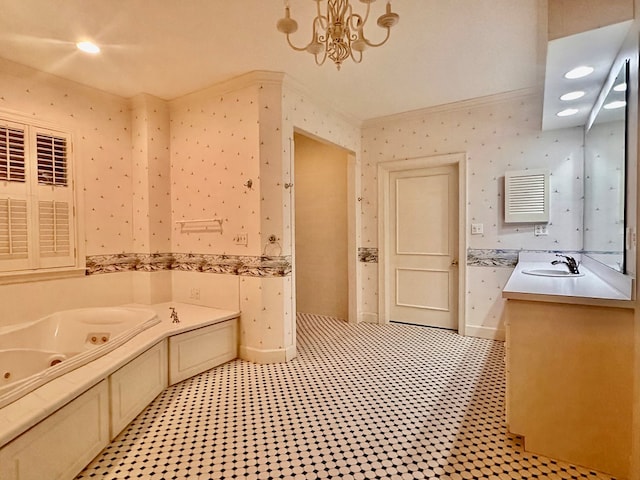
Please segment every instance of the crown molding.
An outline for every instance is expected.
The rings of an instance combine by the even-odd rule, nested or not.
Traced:
[[[430,115],[479,108],[521,99],[539,98],[542,102],[542,91],[540,87],[531,87],[528,88],[505,92],[497,94],[473,98],[471,99],[428,107],[391,115],[373,118],[362,122],[361,128],[365,129],[385,125],[390,123],[415,120]]]
[[[290,90],[303,96],[317,105],[348,123],[356,128],[362,128],[362,120],[347,112],[338,108],[324,96],[310,89],[301,82],[287,74],[284,74],[284,86]]]
[[[282,86],[285,74],[281,72],[277,72],[260,70],[255,70],[217,83],[199,90],[189,93],[173,99],[169,100],[169,104],[179,103],[195,96],[204,94],[209,95],[223,95],[258,85],[263,85],[265,84],[278,86]]]

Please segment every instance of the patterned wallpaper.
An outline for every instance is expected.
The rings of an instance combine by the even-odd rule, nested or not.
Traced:
[[[171,250],[171,219],[168,214],[171,210],[170,182],[169,117],[169,108],[167,102],[146,94],[140,94],[132,99],[132,152],[131,156],[132,166],[133,223],[133,251],[139,253],[150,253],[165,252]]]
[[[578,128],[541,132],[540,125],[542,100],[537,96],[530,94],[481,99],[475,102],[421,111],[366,123],[363,131],[362,188],[363,203],[362,216],[362,247],[377,248],[377,165],[380,161],[420,157],[456,152],[467,152],[467,222],[484,224],[484,235],[472,235],[467,231],[468,247],[477,251],[492,250],[501,257],[507,250],[580,250],[582,235],[582,129]],[[503,179],[505,171],[547,167],[551,172],[551,216],[547,236],[533,236],[533,225],[507,224],[503,223]],[[502,300],[494,290],[503,287],[511,270],[481,268],[472,263],[468,270],[467,324],[490,330],[501,329],[498,312],[502,307]],[[377,313],[377,276],[371,263],[363,267],[363,308],[365,312]],[[508,252],[501,264],[510,267]]]
[[[220,94],[215,90],[205,90],[171,101],[171,207],[172,231],[172,252],[183,253],[250,255],[260,255],[259,235],[260,227],[260,198],[259,157],[258,93],[256,87],[252,86],[240,90]],[[218,218],[222,220],[222,231],[211,231],[183,233],[176,221],[206,219]],[[235,245],[233,237],[241,233],[248,234],[248,246]]]
[[[0,58],[0,108],[30,116],[70,130],[73,135],[74,147],[74,160],[79,173],[79,195],[84,196],[84,217],[86,253],[90,255],[132,251],[132,217],[131,152],[131,120],[128,100],[49,75]]]
[[[258,322],[260,330],[275,333],[266,339],[273,349],[293,342],[295,330],[289,273],[291,258],[291,190],[284,185],[292,182],[291,143],[294,129],[355,152],[357,169],[354,188],[360,198],[356,237],[359,259],[357,303],[365,318],[377,315],[377,164],[381,161],[464,151],[468,158],[468,222],[484,223],[484,235],[468,236],[471,262],[468,268],[468,323],[479,328],[500,329],[499,316],[503,304],[497,293],[508,277],[509,252],[524,249],[547,250],[580,250],[582,234],[582,134],[579,128],[540,133],[540,98],[534,95],[509,95],[367,122],[361,130],[355,121],[331,111],[280,74],[254,75],[233,87],[217,86],[168,102],[142,95],[130,101],[53,77],[0,59],[0,107],[70,126],[76,139],[75,158],[80,167],[85,209],[86,250],[91,271],[118,270],[190,269],[196,263],[198,272],[227,272],[252,281],[241,281],[239,295],[251,322]],[[551,219],[548,236],[534,237],[531,225],[507,225],[502,222],[502,180],[505,170],[542,167],[551,169]],[[185,232],[176,220],[221,219],[218,230]],[[481,266],[490,250],[506,255],[504,262],[494,268]],[[259,259],[272,245],[265,239],[275,234],[278,252],[269,251],[273,259]],[[247,234],[247,246],[237,244],[238,234]],[[248,329],[244,338],[256,338],[256,330]]]

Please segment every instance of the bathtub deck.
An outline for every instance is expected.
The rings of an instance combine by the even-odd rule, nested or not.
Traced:
[[[173,302],[152,305],[127,305],[153,309],[161,320],[158,324],[142,332],[126,343],[106,355],[51,381],[12,403],[0,409],[0,448],[102,380],[134,358],[158,342],[171,336],[225,321],[239,316],[240,312],[198,306]],[[170,316],[170,307],[174,307],[179,315],[180,323],[172,323]]]

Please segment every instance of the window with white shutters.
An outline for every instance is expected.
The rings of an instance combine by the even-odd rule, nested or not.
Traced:
[[[25,182],[25,145],[24,130],[13,128],[6,126],[0,126],[0,180],[19,182]]]
[[[36,135],[38,183],[44,185],[67,186],[67,143],[66,138],[52,135],[39,134]]]
[[[0,272],[14,272],[35,271],[77,266],[75,238],[76,234],[75,208],[71,164],[71,142],[68,134],[31,125],[11,122],[0,119]]]

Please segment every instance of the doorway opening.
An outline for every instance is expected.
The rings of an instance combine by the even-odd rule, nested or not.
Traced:
[[[350,308],[349,282],[350,272],[349,234],[350,176],[349,172],[352,155],[345,149],[319,141],[299,133],[294,133],[294,178],[295,209],[294,230],[294,265],[296,313],[315,314],[348,320]]]

